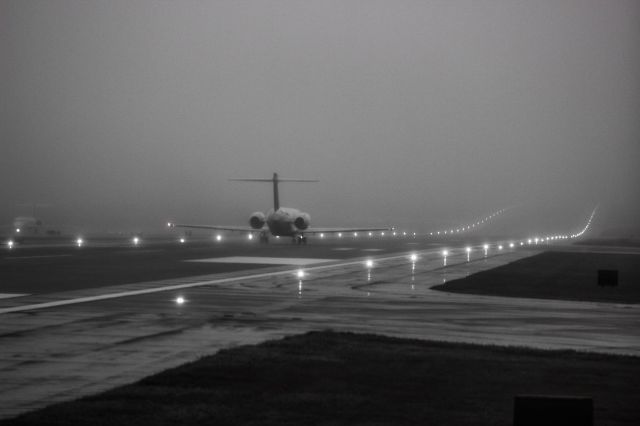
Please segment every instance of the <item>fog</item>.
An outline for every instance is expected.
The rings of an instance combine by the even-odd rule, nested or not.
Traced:
[[[599,204],[598,228],[640,228],[640,13],[639,1],[473,1],[172,1],[0,0],[0,177],[0,224],[10,224],[14,216],[31,212],[23,203],[47,203],[35,213],[50,223],[101,229],[160,228],[168,219],[198,223],[244,225],[251,212],[272,207],[269,184],[229,182],[228,178],[269,177],[276,171],[284,178],[320,179],[318,183],[281,185],[281,203],[308,211],[315,226],[394,225],[424,231],[467,221],[512,205],[504,220],[514,229],[533,227],[581,228],[594,207]]]

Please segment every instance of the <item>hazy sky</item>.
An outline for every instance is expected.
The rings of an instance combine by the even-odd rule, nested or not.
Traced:
[[[321,179],[317,184],[286,184],[281,190],[282,204],[310,211],[315,226],[390,224],[426,229],[472,218],[513,204],[533,215],[544,215],[548,225],[582,222],[594,204],[601,203],[601,223],[638,226],[640,209],[640,4],[637,0],[355,1],[178,1],[0,0],[0,192],[2,224],[26,210],[17,203],[50,203],[38,212],[45,220],[105,227],[155,227],[170,219],[200,223],[245,224],[250,212],[272,206],[269,185],[227,182],[234,177],[270,177],[274,170],[284,177]]]

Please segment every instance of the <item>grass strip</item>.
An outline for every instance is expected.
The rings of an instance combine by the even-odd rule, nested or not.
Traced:
[[[434,289],[457,293],[563,300],[635,304],[640,302],[640,255],[558,252],[545,252],[497,268],[477,273],[465,278],[450,281],[445,284],[433,287]],[[599,269],[611,269],[618,270],[619,281],[616,287],[600,287],[597,283],[597,274]]]
[[[520,394],[543,394],[588,396],[594,398],[596,425],[619,425],[640,424],[640,365],[638,358],[580,353],[572,351],[548,351],[402,339],[379,336],[323,331],[290,337],[253,346],[236,347],[98,395],[56,405],[1,422],[2,425],[283,425],[506,425],[512,424],[514,396]]]

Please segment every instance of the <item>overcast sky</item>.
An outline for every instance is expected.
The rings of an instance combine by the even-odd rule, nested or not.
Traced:
[[[269,209],[272,203],[269,185],[228,182],[229,177],[270,177],[274,171],[286,178],[318,178],[320,183],[282,186],[281,203],[308,211],[315,226],[391,224],[424,230],[477,217],[516,204],[528,219],[544,214],[546,226],[582,225],[593,206],[600,203],[600,225],[638,226],[640,207],[640,5],[637,0],[354,1],[178,1],[0,0],[0,201],[0,220],[7,224],[18,214],[30,212],[19,203],[49,203],[37,212],[44,220],[85,226],[154,228],[171,219],[187,222],[243,225],[252,211]]]

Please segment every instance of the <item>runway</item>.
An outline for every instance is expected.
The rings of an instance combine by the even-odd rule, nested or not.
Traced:
[[[0,250],[0,294],[39,294],[74,290],[190,276],[221,273],[260,268],[273,263],[273,259],[321,259],[336,260],[369,255],[382,255],[393,252],[441,247],[441,243],[410,238],[358,239],[346,237],[342,239],[315,239],[307,246],[292,245],[288,239],[275,240],[269,245],[261,245],[256,241],[251,242],[240,239],[226,240],[222,242],[201,239],[181,244],[176,239],[144,240],[137,246],[132,245],[129,240],[111,241],[87,241],[83,247],[77,247],[72,244],[47,246],[42,245],[18,247],[11,250]],[[265,259],[263,263],[247,262],[219,262],[224,257],[256,257]],[[451,244],[463,245],[460,241]]]
[[[214,246],[210,244],[192,248],[148,247],[149,252],[117,253],[119,249],[102,253],[116,258],[96,279],[100,285],[86,284],[86,271],[99,263],[99,252],[80,261],[77,255],[49,258],[50,264],[32,275],[42,282],[30,282],[28,268],[12,267],[15,280],[11,291],[29,288],[28,296],[0,299],[1,328],[0,333],[0,397],[4,402],[0,418],[6,418],[45,405],[109,389],[230,346],[251,343],[311,330],[324,329],[374,333],[414,338],[640,355],[640,313],[637,305],[552,301],[452,294],[431,290],[432,286],[535,254],[540,248],[492,249],[486,254],[476,245],[468,258],[463,246],[447,242],[449,253],[444,267],[443,244],[404,239],[388,241],[334,241],[307,247]],[[319,259],[317,263],[269,266],[262,264],[203,262],[188,260],[240,257]],[[46,270],[62,271],[70,259],[77,259],[80,272],[68,273],[66,291],[52,291],[51,282],[60,279]],[[150,275],[155,264],[157,279],[131,280],[144,272]],[[4,257],[2,267],[17,261]]]

